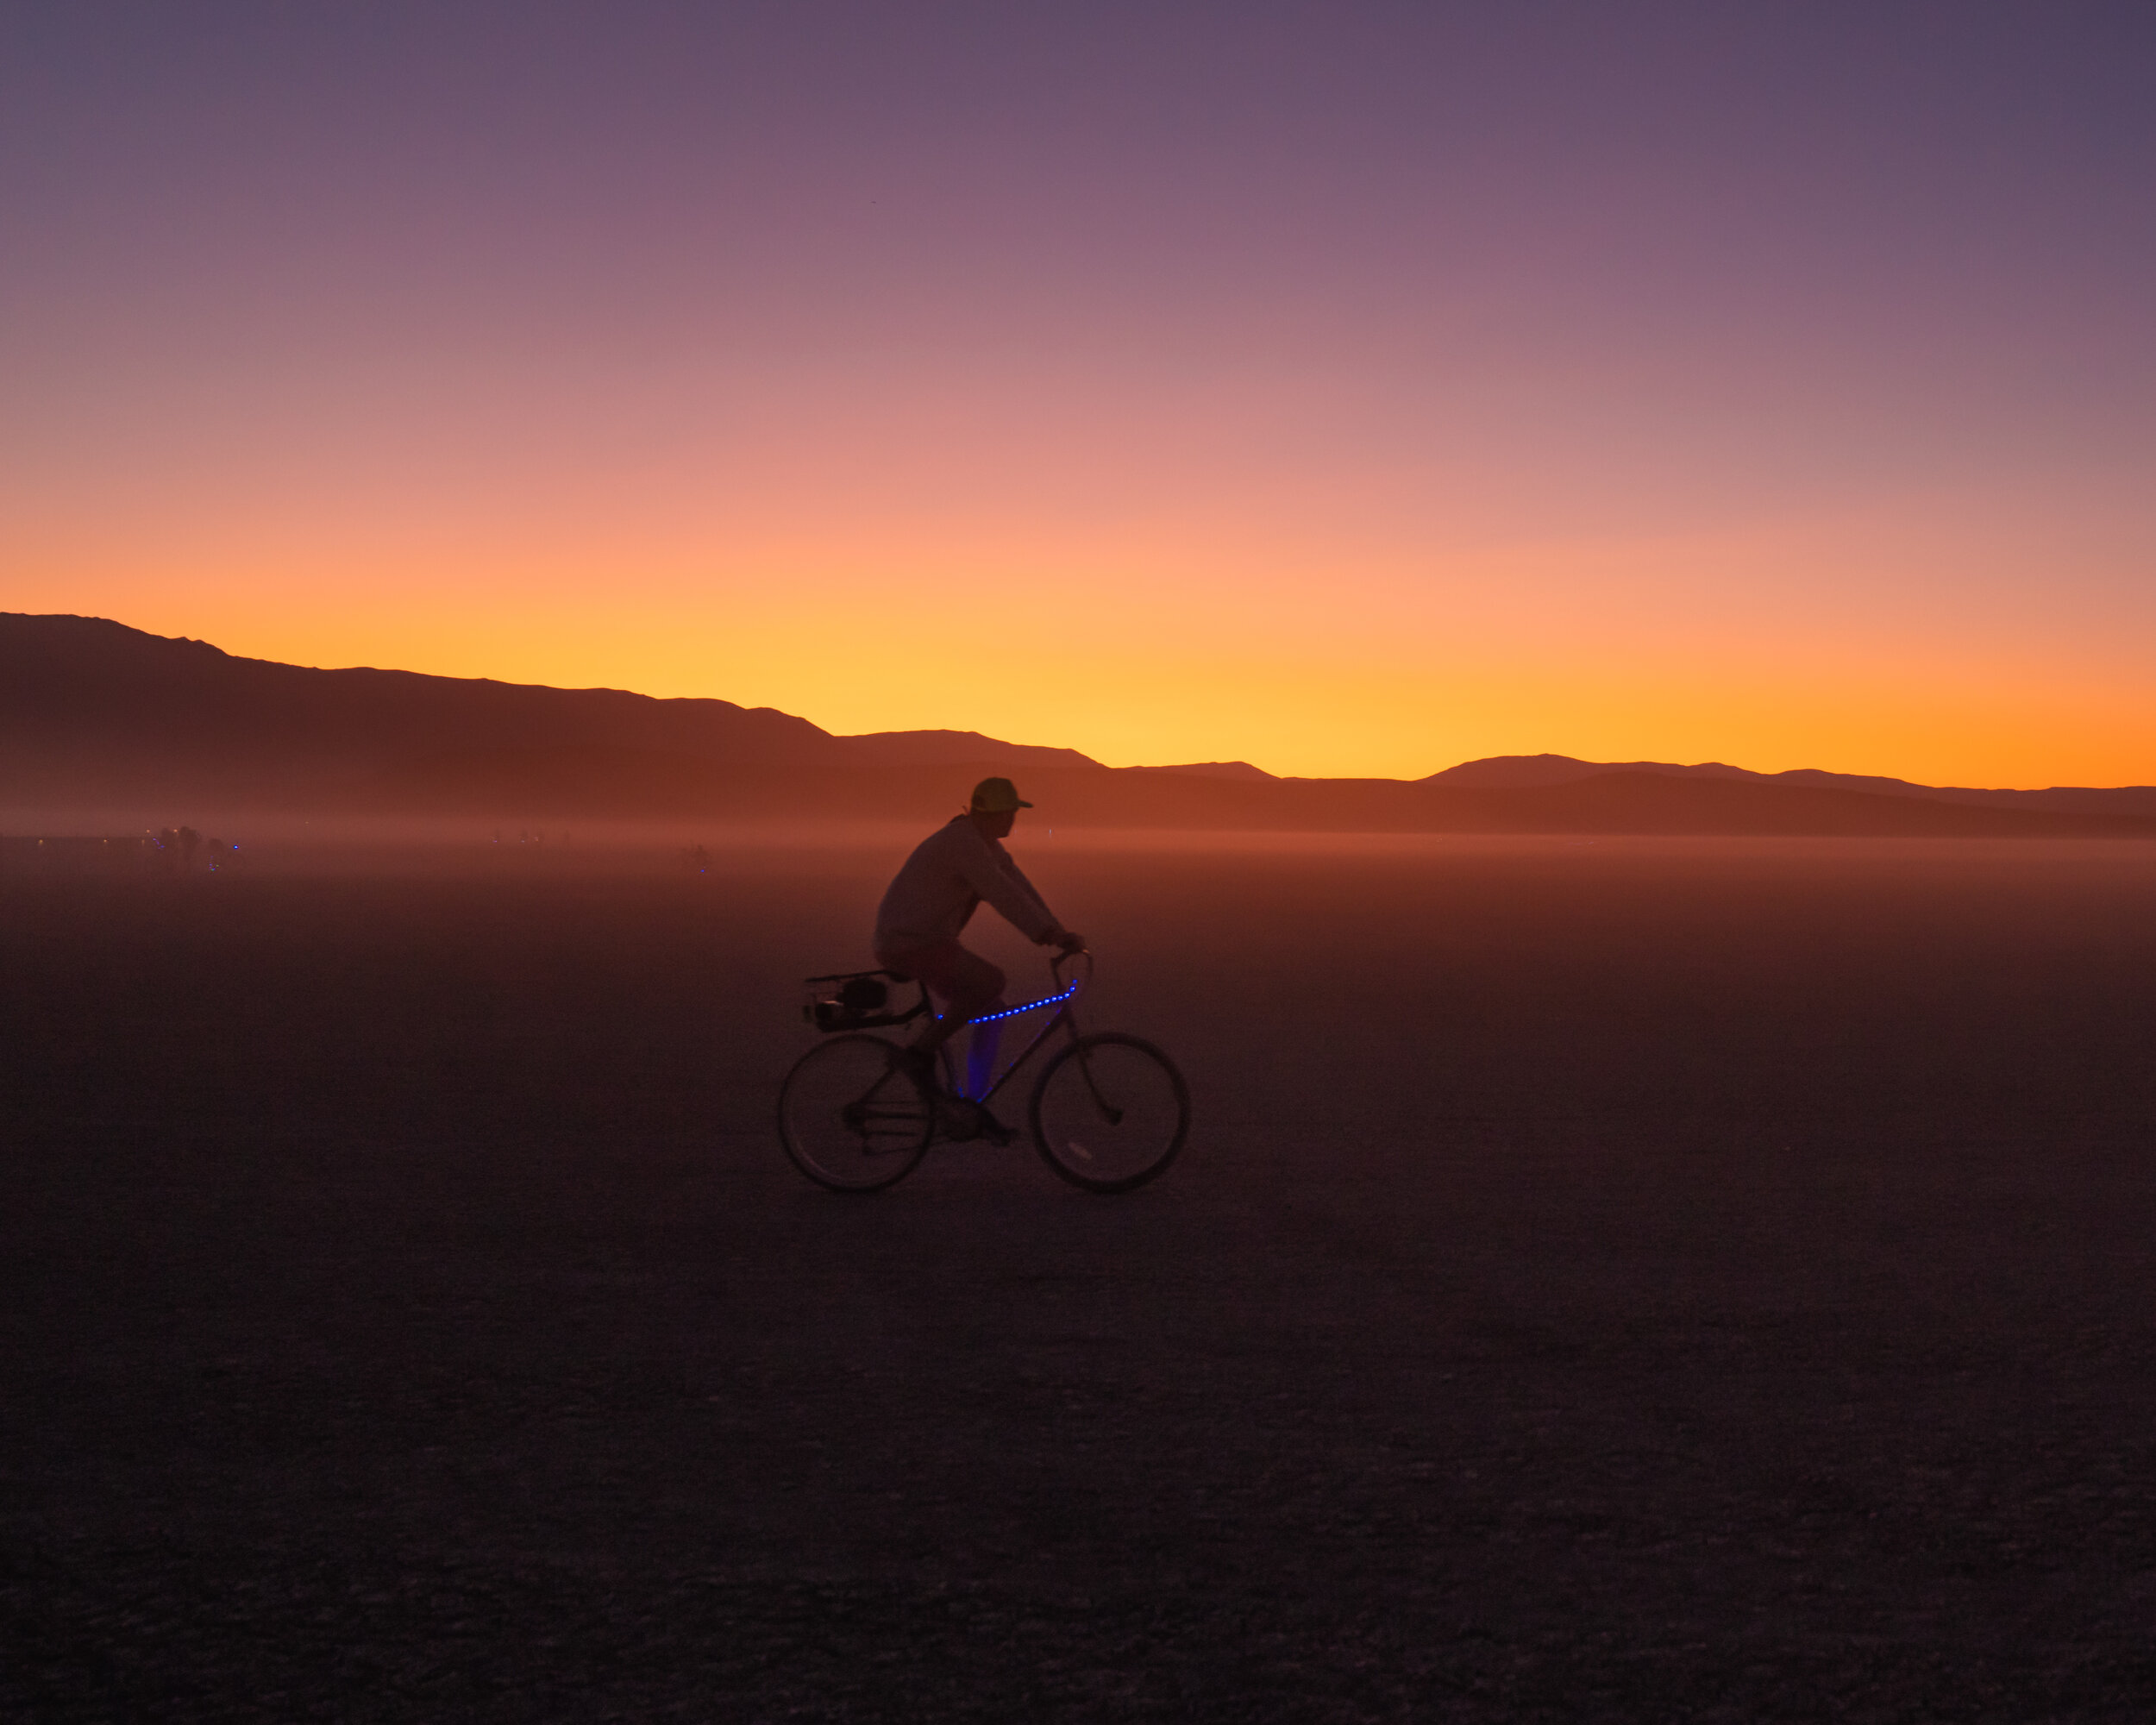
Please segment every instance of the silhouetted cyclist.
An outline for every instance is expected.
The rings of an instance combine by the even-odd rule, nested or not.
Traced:
[[[990,776],[974,787],[968,808],[917,846],[894,878],[878,908],[874,948],[876,962],[882,969],[923,982],[942,1007],[912,1044],[924,1057],[931,1057],[968,1019],[1004,1007],[1005,975],[999,968],[962,945],[957,938],[984,900],[1037,944],[1082,950],[1084,938],[1062,927],[1000,842],[1012,830],[1018,811],[1033,806],[1019,798],[1010,779]],[[993,1072],[1000,1026],[975,1025],[968,1051],[965,1095],[976,1098],[986,1093]]]

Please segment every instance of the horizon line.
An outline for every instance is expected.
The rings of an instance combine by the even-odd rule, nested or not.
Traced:
[[[2107,786],[2053,782],[2040,786],[1935,784],[1893,774],[1860,773],[1811,766],[1771,769],[1746,768],[1714,757],[1692,762],[1639,756],[1626,760],[1598,760],[1547,750],[1471,756],[1412,777],[1377,774],[1281,774],[1239,755],[1202,761],[1111,762],[1070,744],[1021,742],[956,725],[897,727],[848,731],[830,730],[803,713],[769,705],[750,705],[715,695],[661,695],[608,683],[576,684],[525,681],[490,675],[465,675],[373,664],[313,665],[235,652],[204,637],[162,635],[115,618],[79,612],[0,612],[0,618],[99,624],[151,640],[205,649],[229,660],[330,674],[360,672],[577,694],[613,694],[659,703],[708,701],[744,712],[767,712],[810,725],[826,737],[842,740],[908,736],[975,737],[998,747],[1067,752],[1102,770],[1161,772],[1246,768],[1277,782],[1358,782],[1415,784],[1470,767],[1514,762],[1558,762],[1612,772],[1664,768],[1694,774],[1718,768],[1729,774],[1770,780],[1809,775],[1863,780],[1933,791],[2017,792],[2156,789],[2156,785],[2133,783]]]

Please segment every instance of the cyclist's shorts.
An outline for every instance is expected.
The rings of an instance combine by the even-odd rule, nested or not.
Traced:
[[[923,946],[876,948],[875,957],[880,966],[905,977],[918,979],[947,1005],[962,1009],[968,1016],[1000,1004],[1006,977],[999,968],[952,939]]]

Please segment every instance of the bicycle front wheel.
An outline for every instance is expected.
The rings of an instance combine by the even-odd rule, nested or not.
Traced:
[[[834,1190],[867,1192],[893,1185],[918,1164],[929,1146],[936,1119],[932,1101],[894,1044],[868,1034],[835,1036],[809,1051],[787,1076],[777,1111],[781,1141],[793,1164],[811,1180]]]
[[[1181,1148],[1189,1126],[1190,1107],[1186,1082],[1169,1057],[1151,1044],[1127,1034],[1106,1032],[1081,1037],[1054,1056],[1036,1087],[1031,1101],[1031,1125],[1039,1151],[1059,1176],[1089,1192],[1116,1193],[1131,1190],[1161,1174]]]

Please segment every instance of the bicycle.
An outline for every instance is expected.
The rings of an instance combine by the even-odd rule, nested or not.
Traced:
[[[882,969],[809,978],[805,1018],[827,1038],[798,1060],[783,1082],[778,1107],[779,1134],[789,1157],[807,1178],[834,1191],[869,1192],[888,1189],[917,1167],[937,1137],[959,1140],[1000,1134],[987,1106],[1061,1030],[1069,1039],[1049,1058],[1032,1089],[1026,1117],[1036,1146],[1056,1175],[1090,1193],[1130,1192],[1162,1174],[1185,1144],[1191,1114],[1188,1087],[1171,1059],[1152,1043],[1120,1032],[1080,1034],[1072,1005],[1093,976],[1090,954],[1059,954],[1048,967],[1055,993],[968,1021],[978,1025],[1054,1007],[1053,1015],[980,1099],[965,1098],[950,1082],[952,1038],[943,1045],[943,1083],[927,1057],[870,1031],[908,1025],[932,1012],[924,985],[912,1006],[901,1012],[891,1008],[889,986],[917,980]],[[1084,975],[1063,975],[1073,957],[1084,960]]]

